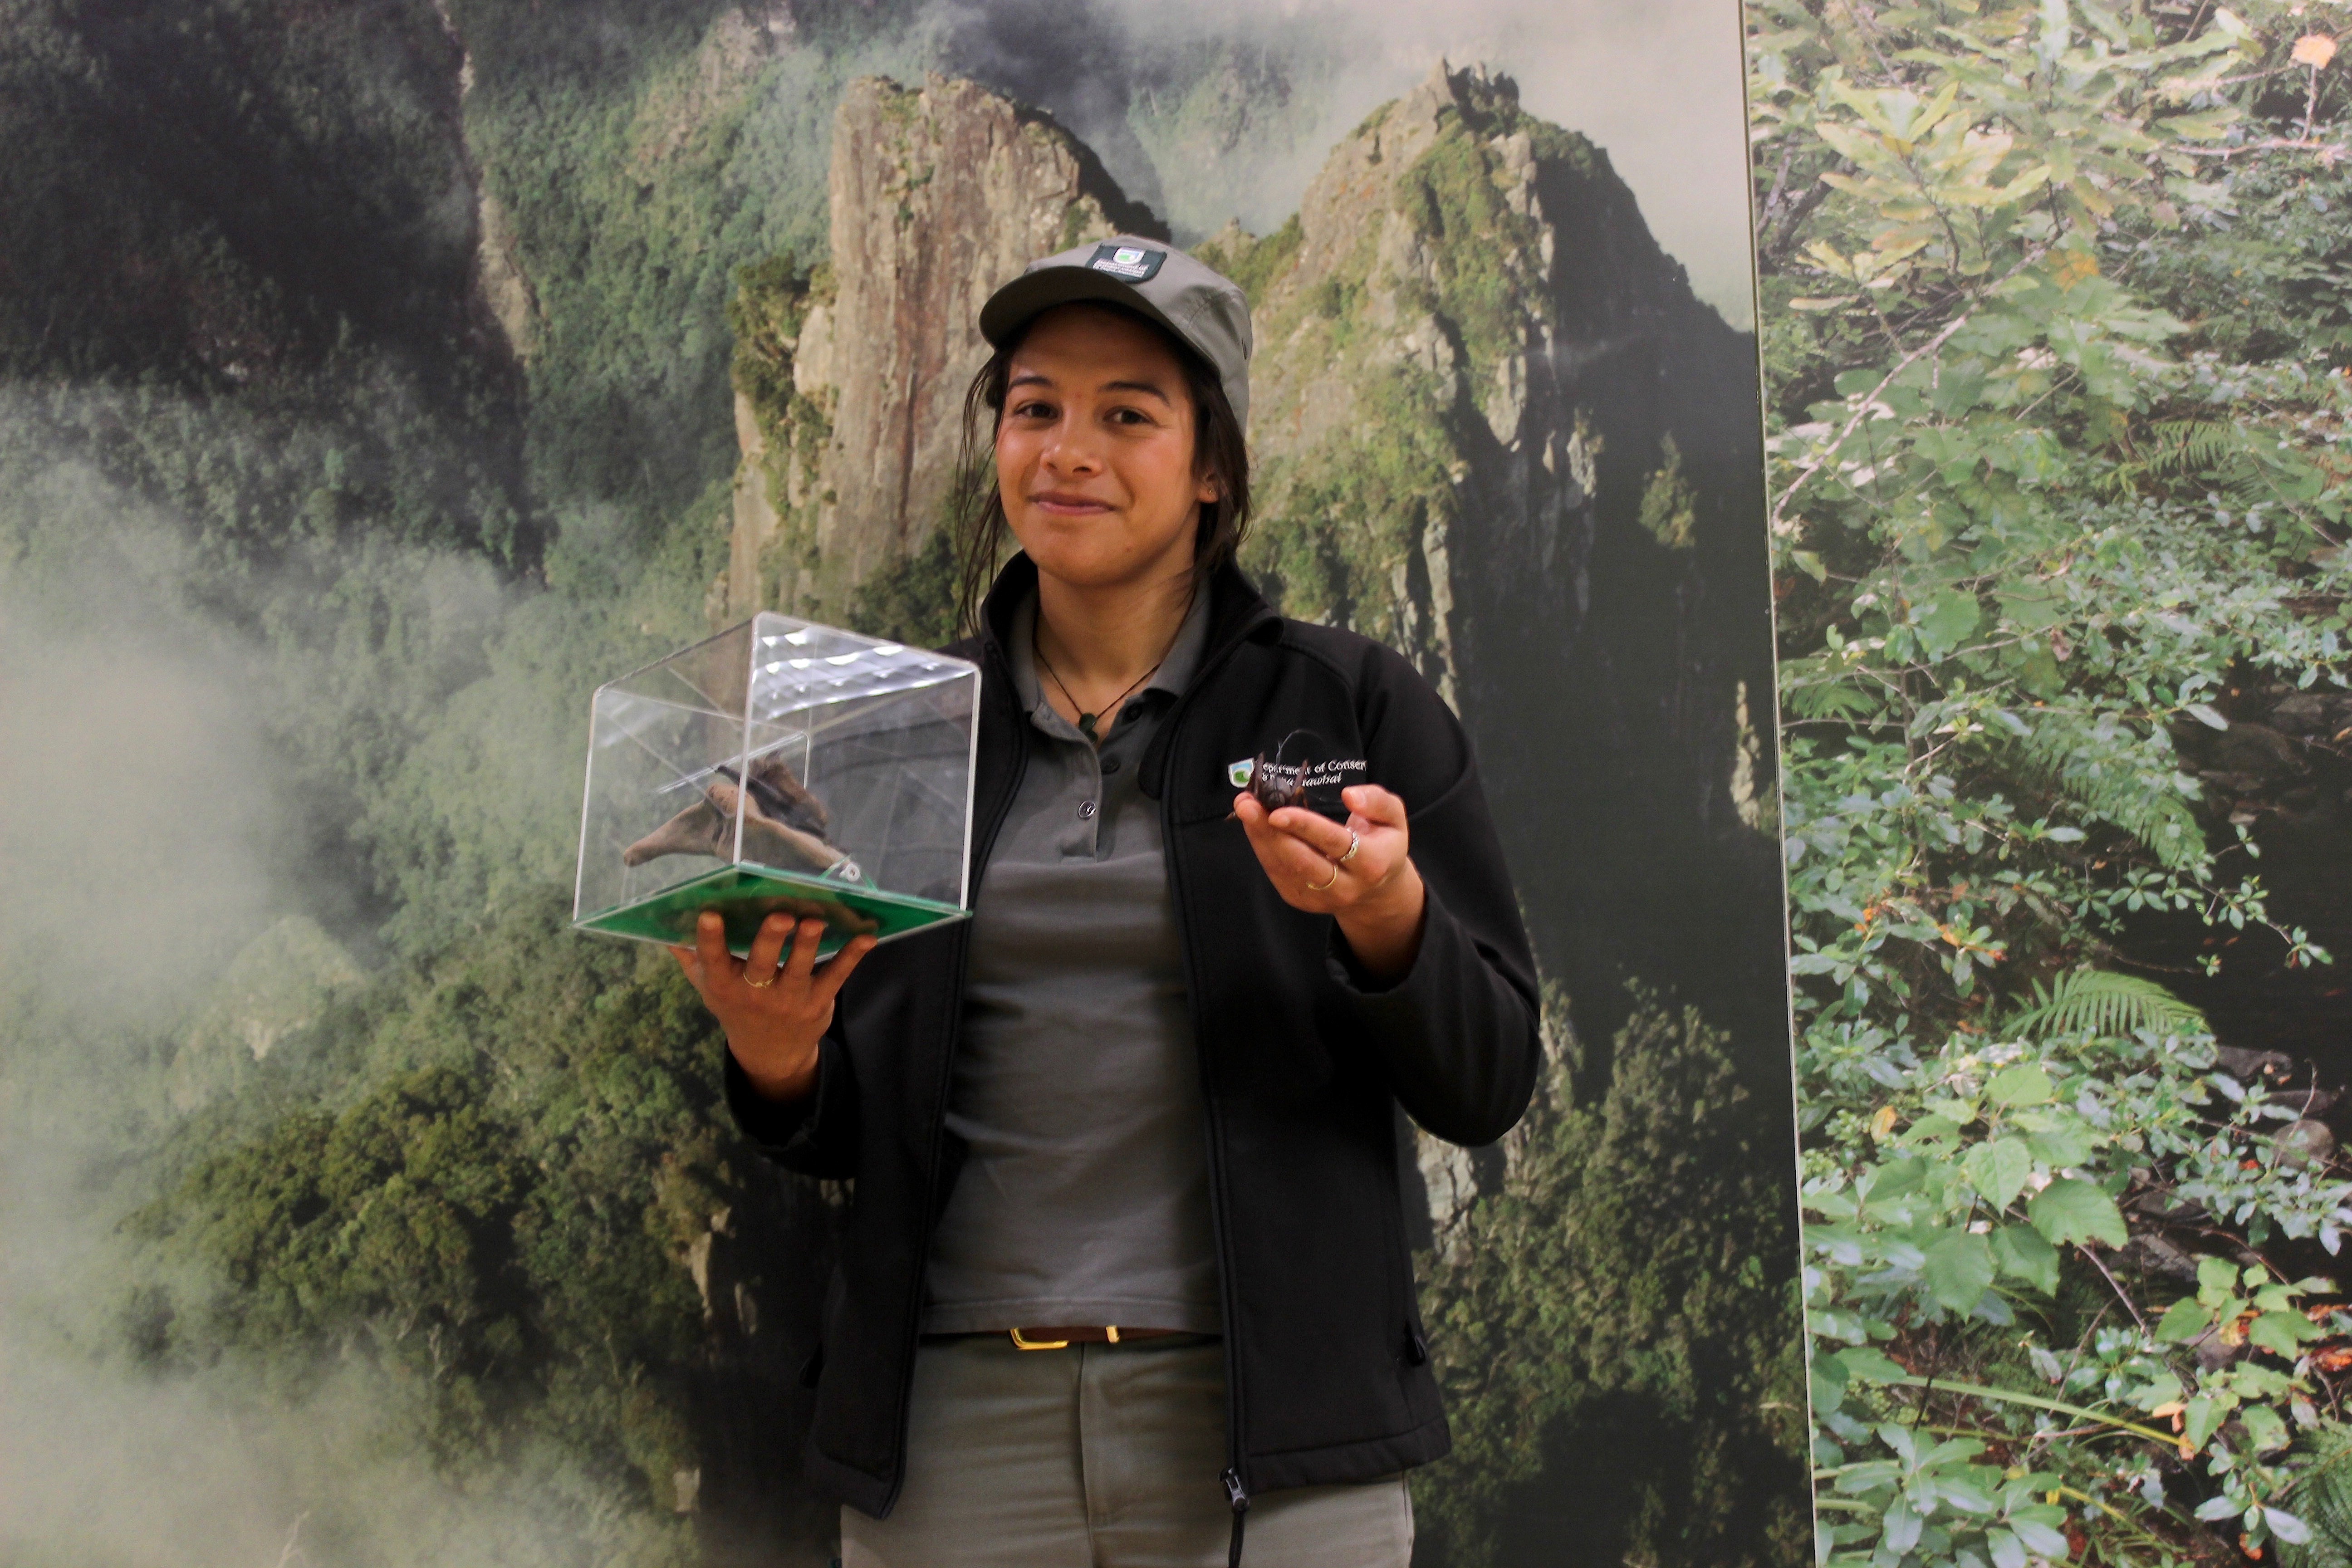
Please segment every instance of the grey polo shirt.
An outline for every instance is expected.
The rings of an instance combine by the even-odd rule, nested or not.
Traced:
[[[1022,783],[992,847],[975,898],[962,1024],[946,1121],[969,1150],[935,1234],[928,1268],[924,1331],[965,1332],[1052,1325],[1115,1325],[1222,1331],[1200,1079],[1157,804],[1137,787],[1143,752],[1197,667],[1207,633],[1207,595],[1199,595],[1160,670],[1126,702],[1097,751],[1045,700],[1034,655],[1034,596],[1013,617],[1008,647],[1016,690],[1035,731]]]

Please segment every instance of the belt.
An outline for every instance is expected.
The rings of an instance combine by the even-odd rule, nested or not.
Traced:
[[[1069,1326],[1015,1328],[1007,1331],[1014,1347],[1025,1351],[1057,1350],[1074,1344],[1102,1343],[1113,1344],[1179,1334],[1185,1331],[1148,1328],[1124,1328],[1114,1326]]]

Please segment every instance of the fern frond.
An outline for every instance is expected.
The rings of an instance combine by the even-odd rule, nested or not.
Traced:
[[[1880,711],[1883,704],[1869,692],[1845,682],[1796,685],[1786,693],[1787,707],[1797,717],[1811,720],[1852,720],[1872,716]]]
[[[2323,1428],[2307,1436],[2297,1447],[2314,1458],[2281,1499],[2281,1505],[2309,1526],[2311,1539],[2301,1544],[2278,1542],[2281,1568],[2352,1568],[2352,1436],[2340,1428]]]
[[[2272,492],[2263,471],[2263,465],[2245,429],[2232,423],[2196,419],[2152,421],[2139,456],[2115,468],[2106,476],[2105,488],[2118,495],[2133,490],[2144,479],[2202,479],[2216,483],[2241,504],[2267,497]]]
[[[2156,450],[2144,461],[2152,472],[2192,472],[2205,469],[2218,462],[2244,452],[2245,439],[2241,428],[2230,422],[2191,419],[2153,421],[2149,428]]]
[[[2138,737],[2110,721],[2070,721],[2052,717],[2042,718],[2021,748],[2027,774],[2091,815],[2124,828],[2168,869],[2183,869],[2205,857],[2208,847],[2191,805],[2174,784],[2175,770],[2169,752],[2151,752]]]
[[[2126,1037],[2144,1027],[2164,1034],[2201,1034],[2208,1030],[2202,1012],[2150,980],[2112,972],[2084,969],[2056,975],[2046,989],[2038,982],[2033,985],[2033,1002],[2011,1019],[2010,1028],[2020,1034],[2088,1032],[2105,1037]]]
[[[2278,485],[2273,475],[2264,469],[2250,466],[2223,475],[2221,484],[2221,492],[2236,506],[2242,508],[2263,501],[2276,501],[2278,495]]]

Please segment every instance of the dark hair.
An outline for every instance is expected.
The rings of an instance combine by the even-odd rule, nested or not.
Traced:
[[[958,577],[959,622],[965,636],[981,632],[981,606],[1004,556],[1010,529],[993,465],[994,438],[1006,401],[1011,360],[1030,328],[1027,323],[1004,345],[995,350],[975,375],[964,397],[962,441],[951,505]],[[1218,498],[1202,503],[1195,539],[1194,580],[1203,585],[1212,573],[1233,557],[1246,534],[1251,508],[1247,449],[1243,431],[1213,366],[1165,328],[1139,313],[1104,300],[1087,304],[1118,313],[1149,327],[1171,348],[1182,368],[1194,410],[1194,471],[1216,479]]]

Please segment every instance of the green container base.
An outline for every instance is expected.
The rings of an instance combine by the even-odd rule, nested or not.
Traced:
[[[797,918],[816,916],[827,921],[818,955],[828,957],[858,934],[872,934],[883,942],[947,921],[967,918],[970,911],[933,900],[843,885],[814,876],[739,865],[719,868],[635,903],[611,908],[574,921],[575,929],[671,945],[694,945],[698,917],[703,910],[715,910],[723,916],[730,952],[744,956],[766,916],[780,911]]]

